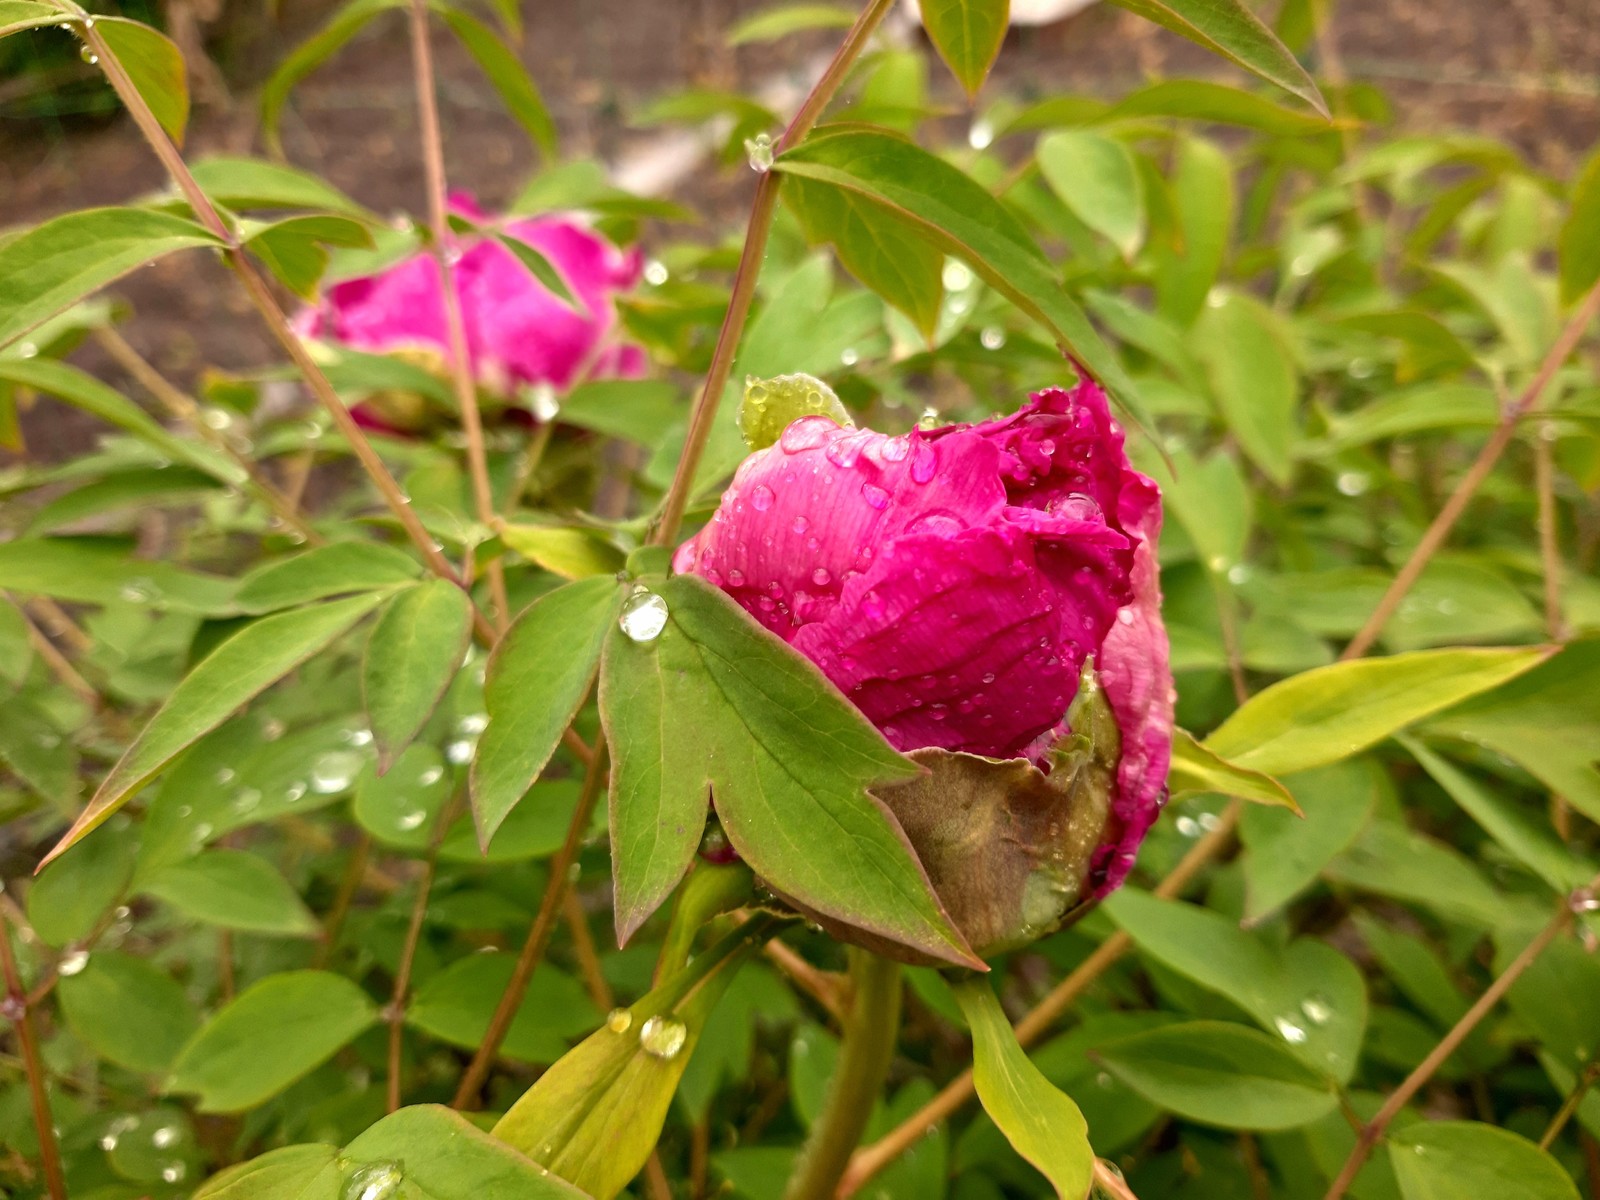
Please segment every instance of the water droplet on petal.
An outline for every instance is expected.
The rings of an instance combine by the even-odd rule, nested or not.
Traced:
[[[881,457],[888,462],[899,462],[904,460],[910,452],[910,443],[908,438],[902,437],[894,437],[885,442],[881,450]]]
[[[634,642],[647,642],[655,640],[665,628],[669,614],[667,602],[660,596],[642,588],[637,590],[624,602],[619,621],[620,629]]]
[[[687,1028],[682,1022],[661,1016],[651,1016],[641,1027],[639,1036],[641,1045],[647,1053],[654,1057],[669,1060],[675,1057],[683,1048],[687,1039]]]
[[[767,511],[771,506],[775,498],[772,489],[764,484],[758,484],[752,490],[750,498],[750,507],[759,512]]]
[[[813,583],[820,587],[828,585],[831,581],[831,574],[826,568],[818,567],[811,575]]]
[[[910,470],[912,481],[920,485],[928,483],[933,477],[937,469],[938,455],[934,447],[921,441],[916,447]]]
[[[797,535],[803,535],[809,527],[809,521],[803,514],[795,518],[791,526],[793,533]]]
[[[862,485],[861,493],[867,504],[875,510],[882,511],[887,507],[889,500],[889,495],[886,490],[874,484],[868,483]]]

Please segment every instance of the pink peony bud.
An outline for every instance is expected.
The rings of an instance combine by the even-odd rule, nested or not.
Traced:
[[[569,306],[547,289],[509,249],[492,238],[462,234],[453,240],[451,274],[460,294],[473,375],[482,389],[507,399],[523,386],[548,385],[560,392],[589,378],[636,378],[644,374],[645,360],[639,348],[619,343],[614,295],[637,284],[643,263],[638,249],[622,251],[569,214],[505,221],[503,232],[543,253],[584,307],[582,311]],[[296,317],[297,331],[371,353],[419,352],[430,361],[447,362],[447,336],[440,273],[431,255],[417,254],[373,276],[343,281],[328,288],[320,303]],[[451,199],[451,211],[481,223],[487,220],[469,196],[458,194]]]
[[[1161,522],[1159,489],[1131,467],[1102,389],[1087,381],[1070,390],[1046,389],[1012,416],[898,436],[841,427],[826,417],[803,417],[742,464],[710,524],[675,554],[674,569],[699,574],[734,597],[752,616],[816,663],[901,751],[952,752],[985,760],[1026,759],[994,774],[995,786],[1020,804],[1017,769],[1061,771],[1070,746],[1095,732],[1067,728],[1085,664],[1091,661],[1113,721],[1091,749],[1111,762],[1094,803],[1076,796],[1086,785],[1056,786],[1066,819],[1047,825],[1059,844],[1032,859],[1062,867],[1071,843],[1072,870],[1056,870],[1049,885],[1074,903],[1119,885],[1163,800],[1172,739],[1172,689],[1154,549]],[[970,780],[957,762],[933,768],[950,776],[949,804],[969,804]],[[1014,828],[1018,810],[1007,800],[994,806]],[[1031,918],[1011,926],[1040,930],[1051,923]],[[1005,904],[1021,905],[1022,881]],[[957,908],[936,872],[935,887]],[[928,866],[931,847],[916,845]]]

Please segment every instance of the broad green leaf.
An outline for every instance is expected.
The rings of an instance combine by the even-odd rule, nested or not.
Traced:
[[[45,944],[58,947],[87,938],[114,904],[121,900],[132,873],[136,844],[127,831],[113,828],[87,839],[40,871],[27,893],[27,909],[30,926]]]
[[[1526,1138],[1497,1126],[1471,1121],[1419,1121],[1389,1136],[1388,1152],[1404,1200],[1478,1200],[1495,1195],[1514,1196],[1519,1200],[1581,1200],[1576,1184],[1558,1162]]]
[[[1372,815],[1378,799],[1381,774],[1373,763],[1366,760],[1349,760],[1286,777],[1283,782],[1299,803],[1303,815],[1257,807],[1245,811],[1240,826],[1240,839],[1250,852],[1241,858],[1245,879],[1245,920],[1257,921],[1278,910],[1312,884],[1325,866],[1353,843]]]
[[[191,173],[204,192],[216,202],[233,209],[288,209],[323,210],[363,219],[373,219],[370,212],[318,176],[281,163],[240,156],[214,155],[192,164]]]
[[[741,856],[773,890],[821,916],[951,962],[977,964],[937,901],[901,830],[868,788],[910,778],[915,771],[812,665],[750,619],[728,596],[693,575],[658,580],[630,596],[607,641],[601,672],[601,715],[615,759],[611,780],[611,826],[619,939],[628,938],[680,880],[699,841],[713,790],[724,831]]]
[[[392,1193],[399,1200],[485,1200],[502,1197],[524,1200],[580,1200],[586,1194],[566,1184],[504,1141],[487,1134],[461,1114],[439,1105],[420,1105],[399,1109],[348,1143],[340,1157],[348,1166],[341,1172],[337,1163],[329,1186],[343,1188],[338,1194],[345,1200],[378,1200],[387,1193],[377,1189],[377,1180],[393,1172],[398,1190]],[[366,1164],[368,1188],[353,1193],[348,1180]]]
[[[214,237],[192,221],[163,212],[131,208],[98,208],[69,213],[45,222],[0,245],[0,347],[8,344],[51,317],[140,266],[178,250],[219,244]]]
[[[459,670],[472,634],[472,600],[452,581],[433,579],[399,592],[384,606],[368,637],[362,663],[362,694],[379,756],[379,769],[385,771],[420,732]]]
[[[481,1043],[515,968],[515,956],[509,953],[469,954],[429,978],[417,991],[407,1008],[406,1019],[412,1026],[453,1045],[472,1050]],[[510,1025],[500,1051],[504,1057],[537,1064],[551,1064],[567,1052],[569,1039],[591,1032],[601,1016],[576,979],[547,964],[542,964],[528,983],[528,990]]]
[[[269,270],[277,279],[302,299],[313,300],[330,260],[325,245],[373,249],[373,236],[366,224],[349,216],[317,214],[282,218],[273,222],[241,221],[240,237],[243,243]]]
[[[1367,1002],[1364,981],[1354,963],[1327,945],[1306,937],[1285,945],[1242,929],[1222,914],[1184,902],[1163,900],[1133,888],[1123,888],[1105,901],[1106,910],[1144,954],[1239,1005],[1309,1066],[1346,1083],[1354,1072],[1367,1022]]]
[[[456,784],[440,753],[432,746],[418,743],[410,745],[395,758],[381,777],[371,765],[362,771],[351,812],[358,823],[385,845],[421,852],[433,842],[437,820]],[[480,861],[477,847],[472,847],[471,861]]]
[[[151,508],[196,501],[209,494],[215,494],[220,486],[217,480],[202,472],[180,466],[119,470],[83,486],[63,493],[38,509],[26,528],[30,535],[46,534],[96,518],[107,518],[107,524],[114,524],[119,513],[125,520]]]
[[[494,235],[535,277],[544,287],[569,307],[581,313],[587,312],[582,300],[574,293],[557,268],[546,255],[525,241],[503,232],[499,232]]]
[[[1499,692],[1487,694],[1448,710],[1425,726],[1426,734],[1461,739],[1512,759],[1594,821],[1600,821],[1600,756],[1595,747],[1600,744],[1600,639],[1588,638],[1575,642]]]
[[[1193,327],[1194,351],[1205,365],[1219,409],[1248,457],[1280,486],[1288,485],[1292,470],[1292,450],[1296,439],[1297,375],[1294,362],[1278,330],[1276,316],[1254,299],[1231,291],[1210,300]]]
[[[0,702],[0,760],[35,793],[61,811],[70,812],[78,803],[80,787],[80,762],[76,747],[49,713],[28,695],[19,694]]]
[[[237,1112],[253,1107],[276,1094],[326,1060],[378,1019],[377,1008],[359,986],[344,977],[326,971],[297,970],[275,973],[248,988],[213,1016],[181,1050],[166,1086],[167,1092],[196,1094],[201,1112]]]
[[[1269,775],[1237,766],[1220,757],[1199,743],[1187,731],[1175,730],[1169,784],[1170,798],[1176,800],[1192,794],[1211,793],[1233,796],[1259,804],[1284,807],[1300,813],[1295,798],[1283,784]]]
[[[597,380],[575,387],[562,401],[559,417],[560,422],[647,446],[659,443],[673,425],[683,422],[687,411],[681,390],[672,383],[658,380]]]
[[[974,272],[1049,329],[1067,352],[1079,359],[1138,420],[1144,421],[1136,391],[1116,358],[1058,282],[1056,273],[1019,221],[985,189],[951,165],[889,134],[852,128],[819,131],[779,158],[774,169],[816,180],[866,197],[946,251],[963,259]]]
[[[364,595],[264,617],[235,633],[190,671],[100,784],[95,796],[45,860],[46,864],[103,822],[183,750],[228,718],[234,711],[342,635],[379,602],[379,597]]]
[[[1120,101],[1105,114],[1106,121],[1132,117],[1169,116],[1241,126],[1284,137],[1308,136],[1335,128],[1325,117],[1284,107],[1260,95],[1223,84],[1199,79],[1171,79],[1157,82],[1132,93]]]
[[[1593,863],[1585,861],[1551,832],[1542,812],[1538,818],[1496,795],[1461,770],[1411,737],[1403,736],[1397,740],[1431,776],[1506,852],[1524,864],[1558,892],[1567,893],[1588,883],[1600,870]]]
[[[94,952],[78,973],[61,976],[57,989],[64,1017],[71,1030],[101,1058],[130,1070],[145,1073],[164,1072],[200,1024],[199,1012],[180,983],[141,958],[109,949]]]
[[[1229,569],[1244,562],[1253,522],[1253,497],[1238,461],[1221,449],[1202,462],[1181,449],[1171,455],[1171,468],[1152,455],[1147,465],[1161,485],[1164,500],[1188,534],[1206,569],[1215,576],[1225,577]]]
[[[1502,924],[1510,911],[1506,898],[1486,882],[1476,866],[1452,848],[1409,829],[1394,820],[1372,820],[1353,845],[1325,868],[1324,875],[1329,881],[1426,907],[1449,919],[1489,930]]]
[[[30,625],[21,608],[12,603],[0,601],[0,678],[17,689],[28,676],[33,662],[34,650]]]
[[[789,181],[783,192],[785,202],[797,216],[811,244],[832,244],[842,265],[861,282],[906,315],[930,340],[938,323],[944,292],[942,280],[943,255],[925,239],[910,231],[870,201],[845,190],[796,177]]]
[[[1319,89],[1294,56],[1242,0],[1113,0],[1118,6],[1156,23],[1200,45],[1308,102],[1326,117],[1328,111]]]
[[[489,718],[471,768],[472,805],[481,845],[489,844],[500,825],[528,791],[551,758],[565,730],[587,698],[598,671],[602,647],[617,618],[622,595],[614,577],[596,576],[566,585],[537,599],[517,620],[490,658],[485,685],[485,707]]]
[[[239,609],[247,613],[268,613],[348,593],[398,589],[414,583],[423,570],[404,552],[380,543],[353,540],[333,543],[257,566],[243,577],[234,599]]]
[[[58,537],[54,538],[20,538],[0,544],[0,578],[11,592],[91,604],[135,603],[161,609],[206,615],[232,612],[233,581],[183,570],[168,563],[131,558],[126,543],[107,539]]]
[[[269,149],[276,155],[282,155],[279,127],[283,109],[294,86],[307,75],[318,68],[349,41],[373,18],[382,12],[406,7],[406,0],[351,0],[336,10],[318,32],[297,47],[285,58],[262,88],[260,100],[260,114],[263,133]]]
[[[312,936],[320,926],[295,891],[273,865],[259,856],[238,850],[212,849],[190,860],[166,866],[144,878],[139,890],[168,904],[187,917],[203,923],[260,934]]]
[[[1133,1090],[1182,1118],[1221,1128],[1267,1131],[1298,1128],[1335,1111],[1339,1100],[1332,1080],[1307,1066],[1279,1039],[1240,1025],[1209,1020],[1168,1026],[1107,1043],[1090,1055]]]
[[[283,1147],[225,1169],[209,1179],[194,1194],[195,1200],[338,1200],[340,1189],[338,1178],[332,1176],[339,1150],[331,1145],[307,1144]]]
[[[612,1200],[640,1170],[656,1144],[676,1087],[716,1004],[737,969],[771,933],[771,918],[757,917],[697,956],[690,967],[674,975],[629,1008],[614,1011],[599,1030],[559,1060],[517,1101],[493,1129],[494,1137],[525,1153],[596,1200]]]
[[[1338,663],[1291,677],[1252,697],[1205,740],[1205,747],[1238,765],[1279,776],[1331,763],[1347,757],[1450,705],[1498,686],[1532,669],[1548,656],[1540,649],[1454,649],[1426,651]]]
[[[624,566],[624,554],[598,530],[577,526],[507,524],[500,527],[500,539],[513,550],[547,570],[566,579],[573,580],[599,575],[614,576]]]
[[[1235,187],[1231,162],[1223,150],[1211,142],[1194,136],[1180,139],[1169,183],[1174,227],[1161,239],[1151,238],[1156,260],[1157,310],[1178,325],[1188,327],[1203,308],[1229,251],[1235,215]]]
[[[1387,394],[1361,409],[1348,414],[1330,414],[1329,442],[1337,449],[1349,449],[1381,440],[1436,430],[1452,430],[1493,427],[1499,419],[1500,404],[1493,388],[1487,385],[1464,383],[1437,383],[1422,385]]]
[[[0,38],[29,29],[61,24],[63,17],[62,12],[51,4],[33,3],[28,0],[0,0]]]
[[[1133,154],[1122,140],[1087,130],[1060,130],[1041,138],[1035,151],[1040,172],[1061,201],[1087,226],[1110,241],[1127,260],[1133,258],[1144,240],[1145,216],[1143,188]]]
[[[556,154],[558,137],[555,124],[533,80],[520,60],[490,27],[453,5],[437,5],[436,9],[472,57],[496,91],[512,117],[522,126],[536,146],[549,158]]]
[[[844,29],[854,24],[858,13],[849,6],[813,3],[798,3],[778,6],[758,12],[737,22],[726,34],[726,43],[731,46],[778,40],[792,33],[818,29]]]
[[[1600,281],[1600,151],[1596,151],[1585,164],[1574,183],[1569,211],[1560,235],[1559,253],[1562,300],[1573,302]]]
[[[148,25],[121,17],[98,17],[94,18],[94,28],[124,70],[136,90],[168,135],[182,147],[189,110],[189,94],[184,60],[178,46],[162,33]]]
[[[245,481],[247,475],[237,464],[193,441],[174,435],[131,400],[87,373],[58,360],[40,357],[22,359],[0,357],[0,381],[15,383],[56,397],[133,435],[176,462],[186,463],[226,483],[237,486]]]
[[[1468,1010],[1468,1002],[1453,975],[1453,970],[1429,940],[1417,934],[1405,932],[1364,912],[1357,912],[1354,917],[1355,924],[1378,966],[1399,992],[1441,1029],[1453,1027]]]
[[[1051,1084],[1028,1058],[987,980],[969,977],[953,989],[973,1035],[974,1085],[985,1110],[1019,1153],[1042,1172],[1061,1197],[1087,1197],[1093,1180],[1094,1154],[1083,1115],[1071,1098]]]
[[[934,47],[971,98],[975,98],[1000,51],[1009,22],[1010,0],[920,0],[919,7],[923,24]]]

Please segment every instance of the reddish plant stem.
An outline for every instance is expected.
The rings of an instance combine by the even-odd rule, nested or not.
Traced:
[[[573,948],[587,991],[598,1008],[604,1013],[615,1006],[614,994],[604,975],[597,949],[582,902],[576,891],[569,887],[563,900],[563,914],[573,942]]]
[[[1323,1199],[1336,1200],[1344,1196],[1393,1119],[1428,1081],[1499,1002],[1521,976],[1551,944],[1567,931],[1574,917],[1571,899],[1565,899],[1557,913],[1490,985],[1478,1000],[1385,1102],[1371,1120],[1359,1131],[1356,1144]],[[1599,876],[1588,887],[1600,886]]]
[[[693,487],[694,478],[704,452],[751,306],[777,202],[780,177],[768,169],[761,174],[752,203],[743,250],[735,272],[730,298],[702,391],[691,416],[685,443],[652,540],[656,545],[670,545],[676,540]],[[870,0],[847,34],[840,47],[773,148],[775,156],[796,145],[809,133],[895,0]]]
[[[1360,657],[1370,649],[1435,554],[1439,550],[1515,436],[1519,421],[1531,411],[1561,365],[1573,354],[1592,319],[1600,312],[1600,282],[1585,295],[1519,399],[1505,410],[1495,430],[1427,530],[1369,618],[1341,655],[1342,661]]]
[[[49,1107],[45,1071],[32,1019],[32,1013],[11,946],[9,923],[0,909],[0,965],[5,987],[5,1015],[12,1021],[18,1040],[25,1069],[33,1115],[40,1146],[40,1163],[51,1200],[68,1200],[51,1111]]]
[[[790,980],[793,984],[812,998],[841,1026],[845,1022],[848,987],[844,977],[816,967],[791,948],[777,939],[772,939],[763,948],[764,953]]]
[[[317,966],[324,966],[334,952],[346,918],[355,895],[364,877],[373,841],[370,833],[363,829],[355,845],[324,923],[322,942],[315,961]]]
[[[406,937],[396,971],[390,1002],[384,1013],[388,1026],[386,1112],[394,1113],[401,1106],[401,1063],[406,1000],[416,953],[424,923],[437,865],[437,838],[434,850],[428,855],[412,908]]]
[[[474,1106],[517,1011],[561,910],[563,898],[572,883],[572,870],[596,801],[607,779],[606,748],[602,741],[589,764],[578,801],[563,844],[551,862],[549,880],[539,908],[508,983],[482,1041],[461,1080],[451,1105],[458,1110]]]
[[[420,120],[422,157],[426,174],[431,231],[431,248],[439,273],[446,320],[451,377],[467,445],[467,458],[477,516],[485,526],[493,527],[496,517],[488,473],[485,442],[460,297],[448,255],[452,237],[448,221],[448,202],[436,84],[429,34],[427,0],[412,0],[410,11],[410,40]],[[487,566],[497,632],[503,635],[510,619],[503,560],[497,556]]]

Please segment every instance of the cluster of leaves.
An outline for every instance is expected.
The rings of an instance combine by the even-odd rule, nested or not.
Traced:
[[[19,1197],[48,1194],[55,1157],[74,1198],[221,1197],[618,1194],[655,1152],[641,1194],[778,1196],[838,1058],[842,950],[816,930],[727,914],[760,899],[746,870],[697,862],[710,783],[739,855],[780,894],[951,962],[965,957],[888,817],[864,792],[905,765],[813,671],[694,580],[668,579],[651,535],[729,304],[733,243],[692,228],[688,209],[612,189],[596,163],[556,161],[552,123],[512,49],[518,6],[432,3],[549,159],[512,211],[582,210],[623,241],[645,231],[653,265],[623,319],[655,364],[650,380],[580,384],[534,438],[486,406],[491,524],[475,505],[471,455],[455,436],[374,438],[405,494],[388,513],[347,462],[359,446],[307,397],[285,407],[280,368],[200,378],[195,397],[136,369],[168,423],[67,360],[85,338],[130,355],[98,290],[166,253],[216,251],[302,295],[426,245],[315,177],[268,158],[202,159],[180,193],[0,234],[0,439],[22,450],[20,411],[74,405],[113,429],[71,462],[8,469],[0,603],[0,810],[7,818],[7,1007],[19,1053],[0,1065],[0,1185]],[[806,372],[828,379],[862,425],[980,417],[1067,376],[1062,348],[1108,384],[1130,414],[1133,453],[1166,488],[1162,567],[1182,726],[1170,812],[1149,839],[1132,884],[1070,929],[994,961],[992,985],[911,969],[902,1036],[867,1138],[903,1150],[866,1187],[886,1197],[1084,1195],[1094,1144],[1144,1197],[1323,1196],[1385,1097],[1426,1061],[1425,1092],[1371,1131],[1386,1142],[1348,1187],[1362,1200],[1496,1194],[1571,1199],[1600,1138],[1600,961],[1587,952],[1600,818],[1600,594],[1594,572],[1600,382],[1558,337],[1600,279],[1600,157],[1570,182],[1544,177],[1506,147],[1467,136],[1395,136],[1381,95],[1342,88],[1331,125],[1297,60],[1246,11],[1222,0],[1129,0],[1125,5],[1211,47],[1280,90],[1171,79],[1113,101],[1067,94],[987,104],[953,144],[926,53],[877,43],[859,58],[831,122],[776,157],[777,215],[731,378]],[[157,32],[55,3],[0,0],[0,35],[92,37],[121,91],[176,143],[188,117],[181,58]],[[403,394],[453,431],[458,394],[414,361],[330,350],[313,367],[351,407]],[[1004,4],[924,0],[929,35],[963,88],[976,92],[1004,35]],[[1463,478],[1477,499],[1379,630],[1384,657],[1337,662]],[[295,83],[400,0],[353,0],[280,68],[261,98],[268,143]],[[640,121],[717,123],[735,148],[778,122],[757,97],[668,96]],[[704,518],[744,447],[727,403],[698,452],[689,515]],[[1004,1019],[1041,1001],[1062,977],[1077,1001],[1059,1031],[1025,1056]],[[814,4],[762,14],[731,34],[742,43],[854,19]],[[985,1114],[929,1122],[919,1110],[972,1059]],[[1442,1059],[1433,1050],[1510,963],[1510,985]],[[643,638],[618,624],[643,587],[671,616]],[[494,1128],[438,1106],[473,1107],[485,1073]],[[1504,456],[1476,483],[1468,466],[1503,437]],[[298,504],[308,474],[327,480],[314,513]],[[492,615],[490,571],[503,573],[509,611]],[[70,822],[71,831],[37,879],[25,875]],[[625,947],[590,929],[608,913]]]

